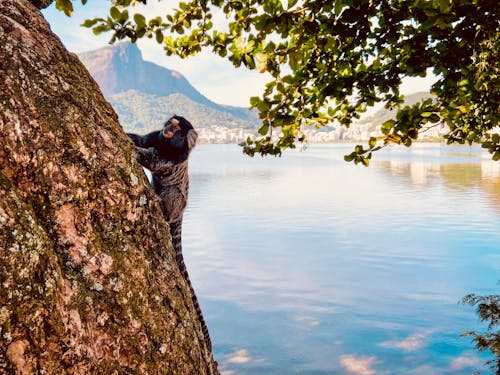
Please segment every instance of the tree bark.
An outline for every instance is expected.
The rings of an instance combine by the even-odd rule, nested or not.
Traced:
[[[31,3],[37,7],[38,9],[42,9],[47,7],[55,0],[31,0]]]
[[[176,264],[167,226],[162,216],[159,203],[135,157],[134,149],[121,128],[114,110],[104,99],[97,85],[75,55],[67,52],[34,5],[29,0],[0,0],[0,329],[0,373],[93,374],[135,373],[154,374],[215,374],[218,370],[211,351],[206,347],[201,325],[192,302],[191,293]]]

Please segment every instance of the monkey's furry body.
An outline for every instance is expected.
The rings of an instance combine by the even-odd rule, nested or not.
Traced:
[[[176,261],[181,272],[190,286],[193,302],[202,325],[204,341],[211,352],[211,340],[198,302],[191,284],[183,258],[181,237],[183,213],[187,202],[189,187],[188,164],[188,156],[195,145],[198,135],[190,123],[181,116],[174,116],[166,122],[162,130],[156,131],[143,136],[132,134],[127,134],[136,146],[138,162],[152,172],[152,187],[161,200],[163,214],[170,227],[172,242],[176,256]],[[172,120],[176,120],[178,125],[176,129],[172,124]]]

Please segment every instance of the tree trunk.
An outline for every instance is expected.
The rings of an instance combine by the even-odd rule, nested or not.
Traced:
[[[218,372],[211,351],[207,347],[188,286],[176,264],[167,226],[162,216],[159,203],[135,157],[134,149],[120,127],[115,112],[103,97],[97,85],[75,55],[67,52],[34,5],[27,0],[0,0],[0,373],[91,374],[137,373],[152,374],[212,374]]]

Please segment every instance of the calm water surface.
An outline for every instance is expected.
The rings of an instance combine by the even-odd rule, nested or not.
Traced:
[[[460,305],[459,300],[468,293],[497,293],[500,276],[500,164],[492,162],[478,149],[419,144],[411,149],[393,148],[377,154],[369,169],[345,163],[342,156],[352,150],[352,145],[313,145],[304,152],[288,152],[281,158],[248,158],[234,145],[199,145],[190,159],[191,191],[185,217],[183,235],[185,259],[211,333],[215,355],[223,374],[349,374],[362,375],[385,374],[469,374],[475,369],[480,369],[489,356],[474,352],[469,338],[459,337],[464,330],[483,329],[471,307]]]

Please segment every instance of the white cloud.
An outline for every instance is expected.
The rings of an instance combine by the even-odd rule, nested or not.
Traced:
[[[380,343],[379,346],[387,348],[391,348],[400,349],[407,351],[414,351],[419,349],[427,345],[427,337],[433,332],[429,330],[421,333],[417,333],[410,336],[402,340],[391,340]]]
[[[340,363],[347,373],[357,375],[371,375],[375,374],[375,370],[371,367],[377,362],[377,358],[375,356],[363,357],[358,357],[352,354],[350,355],[344,355],[340,356]]]
[[[227,363],[232,363],[239,364],[248,363],[251,359],[247,350],[245,349],[239,349],[234,352],[235,353],[230,354],[227,360]]]
[[[450,368],[451,370],[456,371],[471,367],[476,368],[481,367],[481,362],[479,358],[472,352],[464,352],[461,356],[454,358],[451,363]]]
[[[252,360],[247,350],[245,349],[237,349],[232,353],[226,356],[226,360],[220,364],[220,371],[221,375],[234,375],[236,372],[230,369],[231,364],[242,364],[250,362]]]
[[[251,357],[247,349],[242,349],[240,348],[229,354],[225,356],[224,362],[220,362],[219,370],[220,368],[221,375],[231,375],[239,373],[238,369],[234,369],[234,367],[238,368],[237,366],[249,363],[256,364],[265,362],[265,359],[261,357]]]

